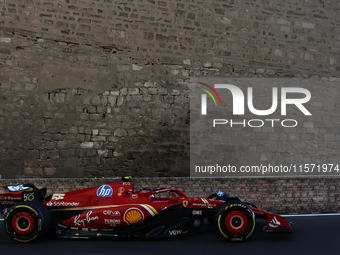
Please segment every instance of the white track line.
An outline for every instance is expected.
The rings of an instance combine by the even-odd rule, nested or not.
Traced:
[[[340,216],[340,213],[326,213],[324,214],[291,214],[281,215],[279,216],[286,217],[313,217],[328,216]]]

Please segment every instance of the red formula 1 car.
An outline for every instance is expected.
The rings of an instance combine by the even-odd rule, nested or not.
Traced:
[[[232,241],[241,241],[247,239],[254,231],[256,218],[267,219],[267,224],[264,230],[269,233],[292,233],[291,225],[287,220],[276,214],[258,209],[254,205],[242,202],[236,197],[230,197],[225,193],[220,191],[206,198],[190,198],[177,189],[172,187],[157,189],[143,189],[137,192],[133,192],[133,183],[128,176],[121,181],[79,190],[57,194],[45,197],[46,189],[39,189],[31,184],[16,186],[6,186],[8,192],[0,195],[0,201],[1,211],[4,215],[4,223],[7,234],[13,239],[20,242],[29,242],[35,240],[49,232],[56,236],[66,238],[87,238],[105,236],[132,236],[149,238],[175,236],[198,232],[206,219],[215,225],[218,233],[223,237]]]

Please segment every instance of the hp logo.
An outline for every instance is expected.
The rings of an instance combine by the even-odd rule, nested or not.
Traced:
[[[97,191],[97,196],[100,197],[108,197],[112,196],[113,192],[112,188],[108,185],[103,185],[99,187]]]

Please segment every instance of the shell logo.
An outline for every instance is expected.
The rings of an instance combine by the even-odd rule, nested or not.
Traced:
[[[131,208],[127,210],[124,215],[124,221],[128,223],[128,225],[140,222],[140,221],[144,220],[144,215],[142,211],[136,208]]]

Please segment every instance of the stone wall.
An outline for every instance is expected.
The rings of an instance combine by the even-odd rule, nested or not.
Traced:
[[[136,176],[189,176],[189,91],[188,86],[190,78],[211,77],[338,77],[339,67],[340,25],[339,14],[340,2],[336,0],[327,1],[231,0],[222,1],[138,0],[121,1],[107,0],[0,0],[0,173],[2,178],[45,177],[91,177],[131,175]]]
[[[259,208],[277,213],[287,214],[298,213],[331,213],[340,212],[340,178],[235,178],[193,178],[183,177],[181,178],[134,178],[134,187],[136,191],[144,187],[148,187],[153,189],[172,186],[181,190],[189,197],[206,197],[220,190],[227,192],[231,196],[237,196],[244,201],[253,203]],[[15,185],[25,183],[33,183],[39,188],[48,187],[47,194],[60,193],[107,183],[111,182],[120,181],[120,179],[110,178],[99,178],[95,179],[87,178],[72,179],[74,178],[60,179],[51,178],[47,179],[30,179],[0,180],[0,185]]]

